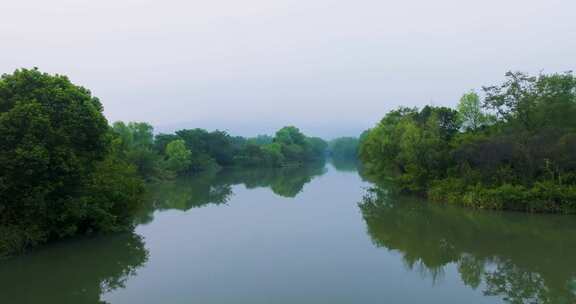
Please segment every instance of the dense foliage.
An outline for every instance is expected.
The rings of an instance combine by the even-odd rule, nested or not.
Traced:
[[[315,137],[307,137],[296,127],[285,127],[277,131],[274,137],[263,135],[253,138],[234,137],[223,131],[216,131],[210,132],[203,129],[185,129],[177,131],[173,134],[159,134],[154,137],[152,127],[145,123],[129,123],[128,125],[118,122],[113,125],[120,154],[128,161],[135,164],[142,175],[148,178],[163,178],[215,170],[228,167],[256,167],[271,168],[298,165],[307,162],[323,159],[327,149],[327,143],[322,139]]]
[[[356,159],[358,155],[359,138],[353,137],[341,137],[332,140],[329,142],[329,146],[330,156],[336,159]]]
[[[244,166],[249,167],[282,167],[322,159],[328,144],[320,138],[308,137],[294,127],[283,127],[273,137],[264,135],[253,138],[234,137],[222,131],[209,132],[202,129],[179,130],[174,134],[154,135],[152,125],[145,123],[133,122],[129,123],[117,122],[109,127],[100,101],[85,88],[72,84],[66,76],[45,74],[36,69],[22,69],[0,77],[0,183],[0,256],[15,253],[38,244],[76,235],[126,230],[133,227],[135,214],[141,206],[144,182],[226,167]]]
[[[102,104],[87,90],[73,84],[64,76],[53,76],[33,70],[22,69],[0,77],[0,255],[22,250],[30,246],[52,240],[79,234],[124,230],[132,226],[131,214],[138,206],[143,188],[141,181],[132,165],[124,161],[114,153],[109,126],[102,113]]]
[[[420,110],[413,108],[400,108],[389,113],[362,139],[360,151],[361,158],[369,174],[379,176],[392,175],[397,183],[403,190],[427,194],[434,200],[481,208],[518,210],[536,212],[576,212],[576,79],[572,73],[532,76],[521,73],[507,73],[507,80],[503,84],[484,88],[483,100],[474,92],[463,95],[457,110],[448,108],[427,106]]]

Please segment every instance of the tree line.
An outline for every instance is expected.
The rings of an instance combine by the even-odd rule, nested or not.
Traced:
[[[359,142],[359,137],[339,137],[341,138],[336,138],[332,140],[328,143],[329,147],[330,156],[334,159],[339,159],[337,160],[346,159],[356,159],[358,154]]]
[[[556,74],[531,76],[520,72],[507,72],[506,81],[498,85],[483,87],[483,97],[472,91],[463,95],[456,109],[445,107],[426,106],[421,109],[401,107],[388,113],[375,127],[368,131],[361,141],[359,154],[366,172],[375,178],[391,178],[402,191],[424,194],[433,200],[486,209],[500,209],[536,212],[556,212],[571,213],[576,212],[576,79],[571,72]]]
[[[171,178],[226,167],[284,167],[324,158],[328,144],[320,138],[306,136],[297,127],[289,126],[278,130],[274,136],[261,136],[250,138],[232,136],[222,131],[211,132],[201,129],[180,130],[172,134],[154,135],[152,125],[145,123],[129,123],[117,122],[110,125],[104,116],[102,103],[88,89],[75,85],[65,76],[44,73],[35,68],[17,70],[11,74],[4,74],[0,78],[0,257],[21,252],[30,247],[71,236],[131,230],[135,224],[135,216],[142,207],[146,182]]]
[[[139,174],[147,179],[162,179],[231,167],[256,167],[271,168],[297,165],[307,162],[323,159],[328,145],[322,138],[305,136],[298,128],[291,126],[284,127],[277,131],[274,136],[262,135],[252,138],[230,135],[226,132],[217,130],[212,132],[202,129],[183,129],[171,134],[162,134],[154,135],[153,128],[150,124],[141,122],[132,122],[127,124],[123,122],[115,122],[111,128],[114,137],[113,144],[118,154],[127,161],[135,165]]]

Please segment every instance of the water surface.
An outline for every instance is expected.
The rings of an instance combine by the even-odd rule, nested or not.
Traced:
[[[67,241],[45,247],[23,256],[0,263],[0,303],[332,303],[574,303],[576,296],[576,218],[569,216],[482,212],[429,204],[412,198],[398,196],[384,186],[369,192],[372,185],[361,178],[352,163],[337,162],[326,166],[319,164],[298,168],[258,170],[231,170],[158,184],[152,188],[146,208],[139,214],[137,227],[134,233]]]

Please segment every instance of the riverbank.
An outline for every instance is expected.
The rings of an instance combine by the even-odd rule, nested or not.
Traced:
[[[506,73],[507,79],[503,84],[483,88],[483,96],[472,92],[463,95],[456,109],[434,106],[426,106],[422,109],[402,107],[387,114],[361,141],[360,156],[368,173],[377,176],[392,176],[396,184],[402,191],[427,195],[431,200],[481,209],[509,210],[531,212],[576,213],[576,119],[576,77],[571,73],[531,76],[521,73]]]

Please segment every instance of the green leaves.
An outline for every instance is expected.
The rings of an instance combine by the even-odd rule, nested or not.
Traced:
[[[341,158],[356,159],[358,155],[359,139],[355,137],[341,137],[330,141],[329,146],[331,156],[335,158]]]
[[[379,176],[391,174],[402,189],[414,192],[427,192],[433,199],[457,203],[482,208],[554,212],[576,212],[576,199],[571,199],[576,183],[576,80],[572,73],[533,76],[509,72],[503,84],[484,88],[486,96],[483,101],[474,91],[464,94],[461,98],[456,111],[448,108],[426,106],[422,110],[403,108],[389,112],[375,128],[371,129],[361,142],[360,155],[369,174]],[[498,117],[490,115],[490,111],[497,113]]]
[[[526,132],[533,133],[542,128],[568,126],[572,128],[576,127],[576,122],[573,118],[576,113],[576,77],[571,73],[545,75],[541,74],[536,77],[530,76],[520,72],[509,72],[505,75],[509,78],[502,85],[483,87],[486,97],[484,103],[486,109],[495,110],[501,118],[510,126]]]
[[[489,115],[484,112],[481,106],[480,97],[475,92],[471,91],[471,92],[464,94],[461,98],[459,103],[457,107],[459,118],[463,126],[467,130],[476,130],[483,126],[489,125],[494,119]]]
[[[166,151],[165,151],[167,158],[166,163],[168,169],[178,173],[184,172],[188,170],[192,162],[191,158],[192,152],[186,148],[185,141],[180,139],[170,142],[166,147]]]
[[[388,174],[392,173],[397,176],[402,186],[411,191],[421,192],[425,189],[431,177],[442,173],[444,167],[449,162],[448,143],[460,127],[455,111],[441,107],[433,107],[427,106],[421,110],[401,108],[386,115],[376,127],[366,136],[361,145],[361,159],[367,164],[368,170],[377,175]]]
[[[44,74],[36,69],[22,69],[0,77],[0,168],[0,231],[9,231],[12,236],[0,236],[0,256],[9,251],[17,251],[45,241],[82,233],[123,230],[131,226],[131,213],[134,206],[140,203],[141,179],[135,175],[131,166],[118,159],[112,160],[112,149],[108,124],[102,113],[102,104],[86,89],[72,84],[66,76]]]

